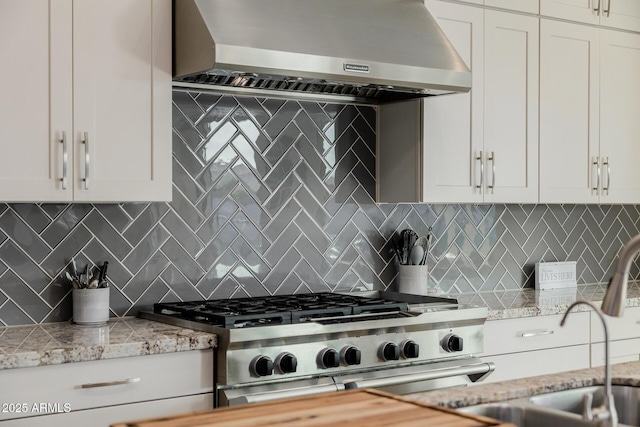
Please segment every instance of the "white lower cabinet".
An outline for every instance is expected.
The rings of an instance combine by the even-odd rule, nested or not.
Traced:
[[[213,393],[199,395],[114,406],[92,409],[52,415],[36,416],[6,421],[2,423],[2,427],[60,427],[83,426],[107,427],[111,424],[145,419],[206,410],[213,408]]]
[[[640,307],[626,308],[623,317],[616,317],[604,316],[607,324],[610,341],[610,359],[611,363],[621,363],[640,360]],[[605,354],[604,333],[602,324],[598,316],[594,313],[591,314],[591,366],[603,366],[605,363]]]
[[[564,326],[560,327],[561,315],[556,315],[487,321],[485,325],[485,352],[479,356],[485,361],[495,363],[496,369],[483,383],[500,381],[555,373],[590,367],[590,329],[589,312],[578,312],[571,314]]]
[[[58,426],[81,425],[106,426],[118,422],[213,408],[213,350],[195,350],[189,351],[48,366],[0,370],[0,383],[7,385],[0,390],[0,402],[7,407],[0,408],[0,420],[3,426]]]
[[[551,374],[585,368],[589,368],[589,344],[573,346],[509,354],[497,355],[482,358],[487,362],[493,362],[496,366],[496,370],[486,379],[476,385],[479,385],[494,382]]]

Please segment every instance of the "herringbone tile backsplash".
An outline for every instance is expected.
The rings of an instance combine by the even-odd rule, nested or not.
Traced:
[[[619,249],[629,238],[638,233],[639,212],[636,206],[514,205],[437,205],[375,204],[375,111],[374,107],[216,95],[175,90],[173,110],[173,203],[102,205],[0,204],[0,323],[11,325],[70,320],[71,316],[70,285],[59,278],[73,256],[80,267],[109,261],[111,309],[113,316],[135,315],[139,309],[161,300],[187,300],[322,291],[393,288],[397,269],[389,241],[401,230],[409,227],[424,235],[433,226],[433,246],[428,260],[431,287],[449,293],[516,289],[533,286],[533,265],[535,261],[577,260],[579,284],[606,282]]]

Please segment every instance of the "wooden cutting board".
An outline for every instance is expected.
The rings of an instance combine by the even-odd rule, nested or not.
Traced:
[[[370,427],[387,426],[412,426],[481,427],[493,426],[498,427],[515,426],[484,417],[461,413],[445,408],[425,404],[402,397],[370,389],[338,392],[245,405],[221,408],[206,411],[112,425],[112,427],[201,427],[210,426],[223,427],[264,426],[319,426],[354,425]]]

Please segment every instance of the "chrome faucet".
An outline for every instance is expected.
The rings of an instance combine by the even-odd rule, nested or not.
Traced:
[[[587,305],[593,309],[598,315],[603,325],[605,342],[605,394],[603,404],[596,408],[592,408],[593,397],[593,393],[586,393],[583,397],[583,417],[585,420],[592,421],[596,420],[598,426],[607,427],[617,427],[618,423],[618,418],[612,393],[611,378],[611,372],[609,354],[609,338],[607,325],[603,313],[598,307],[591,303],[586,301],[578,300],[568,307],[559,325],[563,326],[572,308],[578,305],[583,304]]]
[[[631,239],[623,248],[620,253],[619,259],[613,276],[610,281],[601,306],[602,311],[606,314],[618,317],[622,316],[624,309],[627,291],[628,277],[631,265],[637,253],[640,252],[640,234]]]
[[[583,396],[583,418],[591,421],[596,420],[599,426],[615,427],[619,424],[611,388],[611,373],[609,353],[609,343],[608,330],[604,314],[612,316],[621,317],[625,308],[629,272],[634,258],[640,251],[640,233],[625,244],[620,253],[614,274],[609,283],[600,309],[588,301],[576,301],[567,309],[560,323],[562,327],[572,308],[577,305],[582,304],[590,306],[599,317],[603,325],[605,342],[605,393],[603,405],[592,409],[593,394],[588,393]]]

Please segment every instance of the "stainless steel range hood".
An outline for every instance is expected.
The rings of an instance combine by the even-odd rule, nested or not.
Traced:
[[[174,0],[174,81],[195,84],[210,84],[234,93],[271,93],[275,91],[338,96],[351,100],[377,103],[451,93],[470,91],[471,73],[432,17],[422,1],[418,0]]]

